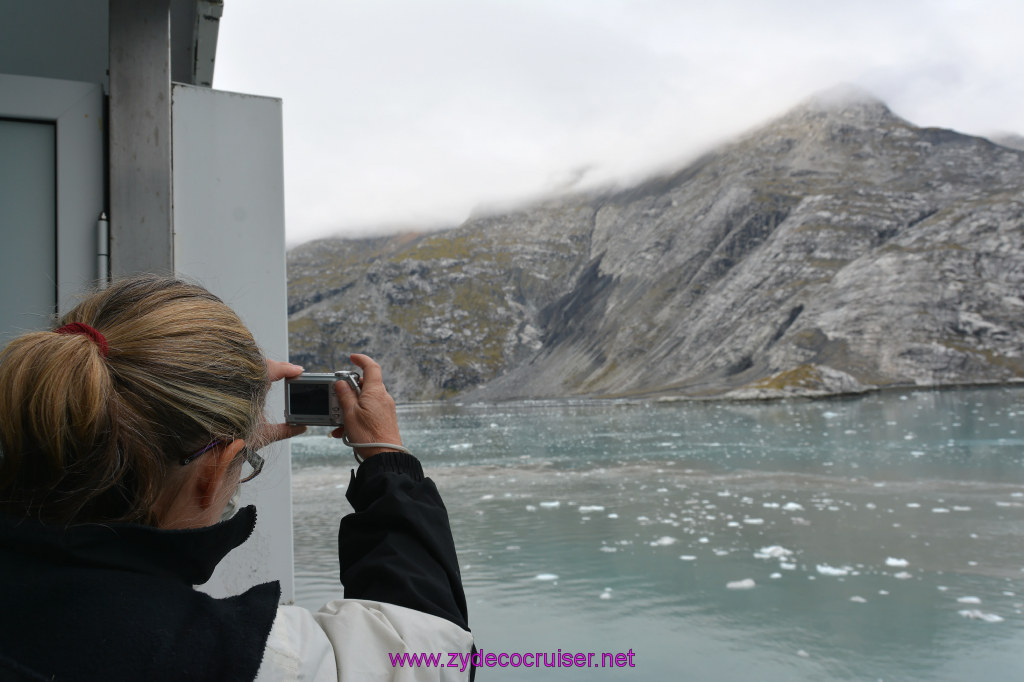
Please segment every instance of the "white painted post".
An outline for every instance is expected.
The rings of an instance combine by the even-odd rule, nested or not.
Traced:
[[[175,84],[172,91],[174,259],[176,274],[198,280],[237,311],[269,358],[287,359],[287,300],[284,235],[284,206],[281,100]],[[281,580],[283,602],[294,601],[290,458],[290,447],[284,442],[262,450],[268,464],[260,476],[242,486],[241,504],[256,503],[260,515],[254,537],[223,561],[206,589],[213,595],[237,594],[251,585],[273,579]],[[279,383],[273,387],[266,406],[269,420],[282,421],[283,393]]]

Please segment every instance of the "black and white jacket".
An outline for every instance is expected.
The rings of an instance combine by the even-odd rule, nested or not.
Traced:
[[[228,521],[206,529],[166,530],[128,524],[84,524],[61,528],[23,519],[0,518],[0,680],[240,680],[467,680],[470,667],[394,666],[390,654],[444,653],[443,663],[467,659],[474,643],[468,630],[466,605],[446,510],[433,482],[424,477],[418,460],[402,453],[383,453],[366,460],[354,475],[346,495],[356,511],[342,519],[338,538],[345,597],[314,613],[295,606],[278,606],[280,587],[276,582],[259,585],[233,597],[218,600],[192,588],[207,581],[222,557],[248,539],[256,523],[255,507],[244,508]]]

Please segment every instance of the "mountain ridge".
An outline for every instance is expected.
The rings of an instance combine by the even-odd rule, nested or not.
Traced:
[[[1024,153],[949,130],[914,127],[872,96],[819,94],[763,126],[713,150],[680,169],[626,188],[608,188],[545,200],[517,210],[474,218],[449,231],[358,240],[322,240],[289,251],[289,304],[292,359],[311,369],[330,369],[352,351],[367,350],[388,368],[390,390],[401,399],[496,400],[577,396],[710,397],[754,398],[858,392],[882,387],[1014,382],[1024,379],[1024,334],[1019,315],[1024,304]]]

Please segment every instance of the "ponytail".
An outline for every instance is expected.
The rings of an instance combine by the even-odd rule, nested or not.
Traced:
[[[160,495],[180,477],[180,459],[216,438],[242,438],[256,448],[268,381],[265,361],[250,332],[228,306],[202,287],[174,279],[146,276],[123,280],[85,299],[62,319],[58,332],[33,332],[14,339],[0,354],[0,512],[53,522],[126,521],[155,524],[155,506]]]

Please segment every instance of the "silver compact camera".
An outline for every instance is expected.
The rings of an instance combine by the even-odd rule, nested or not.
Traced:
[[[342,410],[333,385],[338,381],[345,381],[358,393],[360,389],[360,375],[352,371],[340,370],[332,373],[304,373],[296,377],[285,379],[285,420],[288,424],[307,425],[341,426],[343,422]]]

